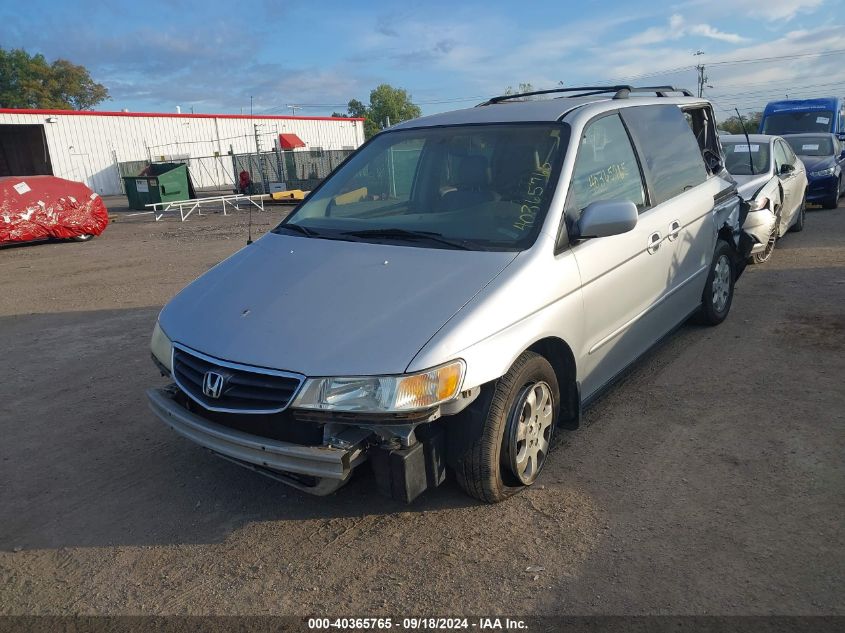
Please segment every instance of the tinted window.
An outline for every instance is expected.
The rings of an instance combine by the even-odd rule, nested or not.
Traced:
[[[791,137],[786,139],[789,144],[798,156],[832,156],[834,152],[833,138],[829,136],[817,136],[808,135]]]
[[[764,118],[762,133],[774,135],[809,132],[830,132],[834,124],[834,114],[830,111],[813,111],[811,112],[781,112],[768,115]]]
[[[755,143],[728,141],[722,141],[725,157],[725,166],[729,173],[736,175],[749,175],[769,172],[770,160],[769,142]],[[753,163],[753,173],[750,167]]]
[[[627,133],[618,115],[614,114],[597,120],[588,125],[579,142],[578,152],[568,195],[567,216],[571,221],[576,221],[582,212],[590,203],[601,200],[623,200],[632,201],[642,210],[645,205],[644,187],[638,163]]]
[[[705,181],[707,174],[699,146],[681,110],[674,105],[634,107],[623,109],[622,115],[632,132],[636,137],[644,155],[645,167],[650,176],[654,197],[653,204],[659,204]]]

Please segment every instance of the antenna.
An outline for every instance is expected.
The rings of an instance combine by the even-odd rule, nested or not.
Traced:
[[[746,139],[748,150],[749,164],[751,175],[756,175],[753,164],[753,160],[752,156],[750,140],[744,121],[737,107],[735,110],[742,126],[743,131]]]
[[[248,238],[246,244],[250,246],[253,242],[251,233],[252,211],[253,204],[251,199],[250,199],[248,219]]]

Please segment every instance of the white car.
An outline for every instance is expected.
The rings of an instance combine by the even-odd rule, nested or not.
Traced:
[[[790,230],[797,232],[803,230],[808,181],[805,166],[782,137],[754,134],[747,137],[743,135],[724,135],[720,137],[724,152],[727,169],[737,182],[740,196],[751,204],[751,209],[743,226],[744,231],[752,235],[756,240],[750,260],[754,263],[763,263],[771,257],[777,240]]]

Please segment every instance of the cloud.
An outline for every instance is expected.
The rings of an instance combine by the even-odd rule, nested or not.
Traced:
[[[747,38],[740,36],[737,34],[723,32],[716,29],[707,24],[699,24],[693,25],[688,29],[689,33],[717,40],[733,43],[741,43],[747,41]]]
[[[668,41],[678,40],[686,36],[693,35],[736,44],[748,41],[748,38],[735,34],[721,31],[706,23],[687,24],[686,20],[679,14],[672,14],[666,27],[651,27],[642,32],[627,39],[622,42],[622,46],[644,46],[656,44]]]
[[[681,8],[694,8],[697,12],[715,16],[736,15],[738,14],[763,20],[769,22],[788,21],[800,14],[812,13],[824,4],[826,0],[692,0],[680,5]]]

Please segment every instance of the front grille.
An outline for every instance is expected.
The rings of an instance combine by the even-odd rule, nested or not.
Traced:
[[[303,378],[296,374],[241,365],[219,360],[182,347],[174,345],[173,358],[173,377],[182,391],[205,408],[212,411],[250,413],[272,413],[284,410],[289,404],[299,387]],[[222,385],[218,398],[211,397],[204,393],[203,386],[205,376],[209,371],[222,376]]]

